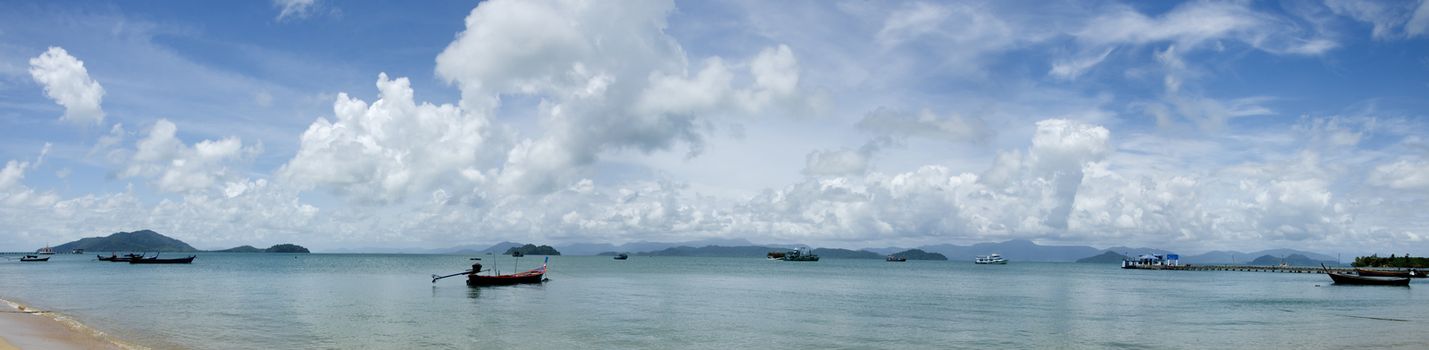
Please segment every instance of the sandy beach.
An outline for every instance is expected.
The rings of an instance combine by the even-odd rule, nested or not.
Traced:
[[[109,340],[76,323],[72,325],[62,321],[53,314],[29,308],[23,305],[6,300],[0,299],[0,321],[0,350],[27,349],[123,349],[127,348]]]

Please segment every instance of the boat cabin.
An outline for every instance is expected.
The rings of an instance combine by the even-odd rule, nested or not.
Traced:
[[[1168,267],[1179,266],[1179,254],[1167,254],[1163,255],[1159,254],[1144,254],[1135,258],[1124,258],[1122,264],[1122,268],[1137,268],[1160,267]]]

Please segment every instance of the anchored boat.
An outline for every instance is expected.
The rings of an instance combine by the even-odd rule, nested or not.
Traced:
[[[43,262],[48,261],[51,257],[41,257],[34,255],[25,255],[20,258],[20,262]]]
[[[186,258],[164,259],[159,259],[158,256],[145,258],[134,258],[127,261],[131,264],[189,264],[197,257],[192,255]]]
[[[1375,285],[1398,286],[1409,287],[1410,278],[1404,277],[1382,277],[1354,275],[1346,273],[1332,272],[1322,264],[1322,268],[1325,273],[1330,276],[1332,280],[1335,284],[1357,285]]]
[[[1000,254],[994,253],[987,256],[977,256],[975,259],[975,264],[1007,264],[1007,260],[1001,257]]]

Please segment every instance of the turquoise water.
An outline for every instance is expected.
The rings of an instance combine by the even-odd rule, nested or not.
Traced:
[[[713,349],[776,347],[856,349],[877,348],[1323,348],[1368,347],[1429,348],[1429,281],[1416,280],[1411,288],[1335,286],[1319,274],[1121,270],[1113,265],[1014,262],[1000,267],[960,261],[889,263],[877,260],[826,260],[809,264],[741,258],[632,257],[625,262],[603,257],[551,257],[550,281],[541,285],[468,288],[459,277],[430,283],[430,274],[458,272],[470,265],[468,256],[418,255],[241,254],[201,253],[193,265],[135,265],[94,261],[92,256],[56,255],[48,264],[0,260],[0,297],[61,313],[128,342],[155,348],[267,349],[272,348],[680,348]],[[508,256],[485,262],[506,272],[536,267],[541,257],[522,257],[517,268]]]

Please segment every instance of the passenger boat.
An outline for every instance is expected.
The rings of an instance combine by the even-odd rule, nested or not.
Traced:
[[[1373,269],[1356,268],[1355,271],[1359,276],[1393,277],[1407,278],[1424,277],[1426,276],[1417,270],[1401,271],[1373,270]]]
[[[132,264],[189,264],[197,257],[192,255],[185,258],[163,259],[159,259],[158,256],[145,258],[133,258],[127,261]]]
[[[813,252],[810,248],[808,253],[804,253],[797,249],[784,253],[779,260],[785,261],[808,262],[815,262],[819,261],[819,256],[811,253]]]
[[[542,266],[536,269],[518,273],[506,275],[490,275],[486,276],[480,275],[474,272],[468,275],[467,285],[475,287],[488,286],[494,286],[543,283],[544,279],[544,275],[548,270],[549,257],[548,256]]]
[[[888,262],[907,262],[907,257],[888,255],[890,256],[886,256],[885,260]]]
[[[628,254],[624,253],[621,253],[613,257],[614,260],[627,260],[628,258]]]
[[[772,251],[774,252],[770,252],[766,255],[768,260],[776,261],[783,260],[785,254],[784,252]]]
[[[40,255],[54,255],[55,253],[53,249],[47,245],[47,246],[44,247],[37,250],[36,253]]]
[[[48,261],[51,257],[44,257],[42,258],[38,256],[34,255],[25,255],[20,258],[20,262],[43,262]]]
[[[975,259],[975,264],[1007,264],[1007,260],[1003,258],[997,253],[992,254],[987,256],[977,256]]]

